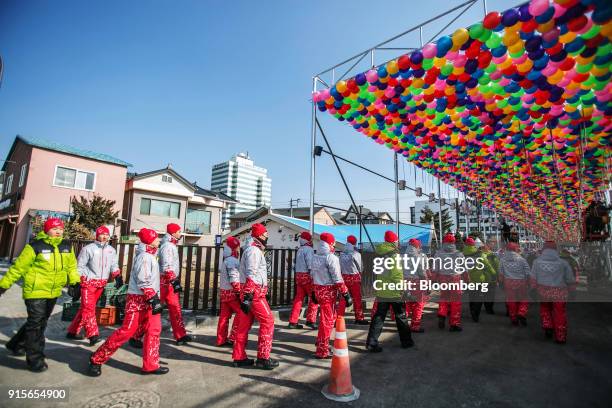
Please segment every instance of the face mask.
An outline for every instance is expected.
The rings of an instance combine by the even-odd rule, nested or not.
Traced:
[[[223,254],[224,258],[226,258],[231,256],[231,248],[224,246],[223,249]]]
[[[268,239],[266,236],[266,238],[260,237],[256,237],[258,238],[254,238],[259,242],[260,242],[262,246],[266,247]]]

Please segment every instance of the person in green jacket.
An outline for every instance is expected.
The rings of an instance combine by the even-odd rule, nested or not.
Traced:
[[[480,249],[485,258],[491,266],[495,274],[488,274],[489,280],[488,291],[485,295],[484,305],[486,313],[491,315],[495,314],[494,309],[496,289],[497,287],[498,274],[500,266],[500,260],[498,256],[491,250],[489,245],[483,245]]]
[[[391,285],[401,285],[403,282],[403,269],[394,263],[394,266],[375,277],[374,287],[376,292],[377,309],[370,324],[368,336],[366,342],[366,348],[371,352],[381,352],[382,348],[379,344],[378,340],[381,334],[389,307],[393,309],[402,348],[407,348],[412,347],[414,343],[412,339],[410,327],[405,311],[403,295],[405,291],[388,286]],[[385,242],[377,246],[376,251],[377,256],[383,258],[395,258],[399,253],[399,240],[397,234],[391,231],[386,231],[385,236]]]
[[[476,242],[472,237],[468,237],[465,242],[463,253],[465,257],[473,259],[473,267],[468,270],[469,280],[473,283],[488,283],[487,290],[489,290],[494,284],[490,283],[496,281],[496,272],[479,248],[476,247]],[[473,321],[478,323],[480,314],[485,298],[486,293],[485,293],[480,290],[470,291],[470,310]],[[485,266],[481,268],[477,267],[479,263],[477,259]]]
[[[25,302],[28,316],[26,321],[20,329],[5,346],[15,355],[26,355],[26,361],[30,370],[34,372],[41,372],[47,369],[44,352],[45,338],[44,331],[57,299],[61,295],[62,289],[68,281],[70,286],[69,294],[74,297],[79,291],[79,284],[80,278],[77,268],[77,261],[70,243],[63,241],[64,224],[59,218],[47,218],[42,231],[26,246],[10,268],[0,282],[0,296],[17,281],[23,278],[23,298]]]

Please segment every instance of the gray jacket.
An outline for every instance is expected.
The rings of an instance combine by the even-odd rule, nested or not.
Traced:
[[[344,282],[341,273],[340,261],[336,255],[331,252],[329,246],[324,242],[322,240],[319,244],[318,253],[313,256],[312,272],[311,273],[314,285],[327,285],[325,286],[333,285]]]
[[[244,251],[240,263],[240,272],[246,279],[250,279],[255,283],[261,286],[267,287],[267,266],[263,251],[258,247],[254,245],[249,245]]]
[[[457,250],[455,244],[447,243],[443,243],[440,249],[436,251],[435,255],[435,259],[433,265],[433,269],[435,273],[442,275],[452,276],[453,275],[460,275],[464,272],[458,272],[456,268],[450,266],[451,262],[447,261],[447,259],[453,259],[452,264],[455,265],[456,259],[461,258],[465,258],[463,254]]]
[[[166,271],[170,271],[174,272],[175,276],[178,277],[180,272],[180,267],[178,250],[177,245],[171,242],[172,236],[169,234],[165,234],[161,240],[161,244],[159,250],[159,262],[160,272],[162,276],[165,275]]]
[[[78,269],[80,276],[85,278],[88,280],[94,279],[99,280],[108,280],[110,274],[118,270],[119,269],[116,251],[111,245],[101,243],[96,241],[83,247],[78,258]]]
[[[569,263],[562,259],[560,257],[556,250],[547,248],[542,251],[542,253],[533,263],[530,274],[531,278],[535,280],[539,285],[555,287],[566,287],[576,283],[573,271]]]
[[[424,266],[426,261],[425,257],[418,248],[411,245],[408,245],[405,255],[409,256],[408,257],[408,268],[403,267],[403,273],[404,279],[427,279],[426,269],[422,266]],[[416,270],[414,264],[414,263],[416,263]],[[403,256],[402,258],[402,264],[403,262]]]
[[[530,269],[529,265],[525,258],[518,253],[511,251],[506,251],[500,258],[500,272],[504,278],[519,280],[524,280],[529,279]]]
[[[136,255],[133,262],[128,289],[128,294],[145,295],[142,289],[149,288],[153,289],[159,296],[160,290],[160,277],[159,264],[156,256],[147,252],[146,251],[146,244],[140,243],[136,249]]]
[[[344,275],[354,275],[362,273],[362,263],[361,254],[355,250],[353,245],[347,242],[343,251],[339,257],[341,272]]]
[[[233,290],[231,283],[245,283],[241,279],[241,275],[239,270],[240,266],[240,261],[235,257],[230,254],[226,256],[226,248],[229,250],[228,247],[224,247],[224,258],[222,262],[221,262],[219,274],[220,274],[220,289],[227,290]]]
[[[308,245],[301,245],[296,254],[295,269],[295,273],[310,273],[312,268],[312,259],[314,255],[314,251],[312,247]]]

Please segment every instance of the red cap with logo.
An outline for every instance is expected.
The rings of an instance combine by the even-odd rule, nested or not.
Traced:
[[[251,235],[256,238],[261,236],[266,233],[267,233],[267,229],[264,225],[259,223],[256,223],[252,225],[251,230]]]
[[[411,238],[409,241],[409,245],[410,245],[416,248],[421,248],[422,245],[420,240],[415,238]]]
[[[397,234],[392,231],[388,230],[389,231],[386,231],[384,236],[385,242],[394,243],[398,241],[398,237]]]
[[[320,235],[321,242],[322,240],[331,246],[333,246],[335,243],[335,239],[334,235],[330,233],[325,232]]]
[[[351,235],[350,234],[347,238],[347,242],[351,244],[352,245],[356,245],[357,243],[357,238],[355,236]]]
[[[154,242],[158,235],[154,230],[145,228],[143,228],[139,231],[138,236],[141,242],[147,245],[149,245]]]
[[[110,235],[110,231],[109,230],[106,226],[102,225],[97,228],[95,232],[96,236],[96,238],[97,240],[99,236],[104,234],[109,235]]]
[[[300,234],[300,238],[301,238],[307,241],[311,241],[312,240],[312,236],[311,235],[308,231],[305,231]]]
[[[456,239],[454,235],[450,233],[447,233],[443,238],[443,243],[455,243],[456,241]]]
[[[50,229],[55,228],[60,228],[64,229],[64,223],[61,219],[53,217],[49,217],[45,222],[43,226],[43,229],[46,234]]]
[[[175,223],[171,223],[167,225],[167,233],[171,234],[175,234],[177,232],[181,230],[181,226]]]

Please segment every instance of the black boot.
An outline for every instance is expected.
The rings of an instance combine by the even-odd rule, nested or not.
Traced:
[[[31,372],[38,373],[46,371],[48,368],[48,366],[44,360],[40,360],[35,363],[31,364],[28,364],[28,368]]]
[[[99,342],[101,341],[101,339],[100,337],[96,335],[89,338],[89,342],[90,342],[89,346],[93,346]]]
[[[129,341],[129,345],[134,348],[139,348],[139,349],[143,348],[143,343],[141,340],[133,339],[135,338],[130,338]]]
[[[511,320],[512,327],[513,326],[519,326],[519,323],[517,319],[515,319]]]
[[[471,314],[472,320],[475,322],[479,322],[479,314],[473,310],[472,309]]]
[[[66,338],[74,340],[83,340],[84,338],[84,336],[83,335],[79,335],[71,333],[67,333]]]
[[[356,320],[355,319],[354,324],[359,325],[369,325],[369,322],[367,320],[363,319],[361,320]]]
[[[461,332],[462,330],[461,326],[453,325],[451,327],[450,325],[449,331],[452,332]]]
[[[553,336],[553,329],[544,329],[546,339],[547,338],[552,338]]]
[[[248,367],[253,366],[255,360],[247,358],[246,359],[240,360],[234,360],[233,362],[233,366],[236,367]]]
[[[519,315],[518,320],[522,327],[523,326],[527,326],[527,322],[526,317],[522,316],[520,316]]]
[[[193,338],[189,335],[185,335],[177,340],[176,343],[178,345],[185,345],[189,342],[193,342]]]
[[[268,370],[272,370],[277,367],[279,366],[279,362],[276,360],[270,358],[266,359],[260,359],[258,358],[255,364],[256,368],[261,369]]]
[[[144,375],[161,375],[165,374],[169,372],[169,368],[165,367],[158,367],[156,370],[152,371],[145,371],[141,370],[141,374]]]
[[[438,316],[438,326],[440,329],[444,329],[445,327],[445,319],[447,319],[443,316]]]
[[[101,375],[101,365],[99,364],[94,364],[94,363],[90,361],[88,371],[87,373],[89,376],[96,377]]]
[[[316,322],[308,322],[307,320],[306,325],[306,326],[313,330],[317,330],[318,328],[318,324],[317,326]]]
[[[378,345],[369,345],[368,347],[367,345],[367,350],[372,353],[378,353],[383,351],[383,348]]]
[[[403,343],[402,343],[401,347],[404,348],[410,348],[414,346],[414,341],[412,340],[410,340]]]
[[[304,326],[298,323],[289,323],[287,327],[289,328],[287,329],[303,329],[304,327]]]

